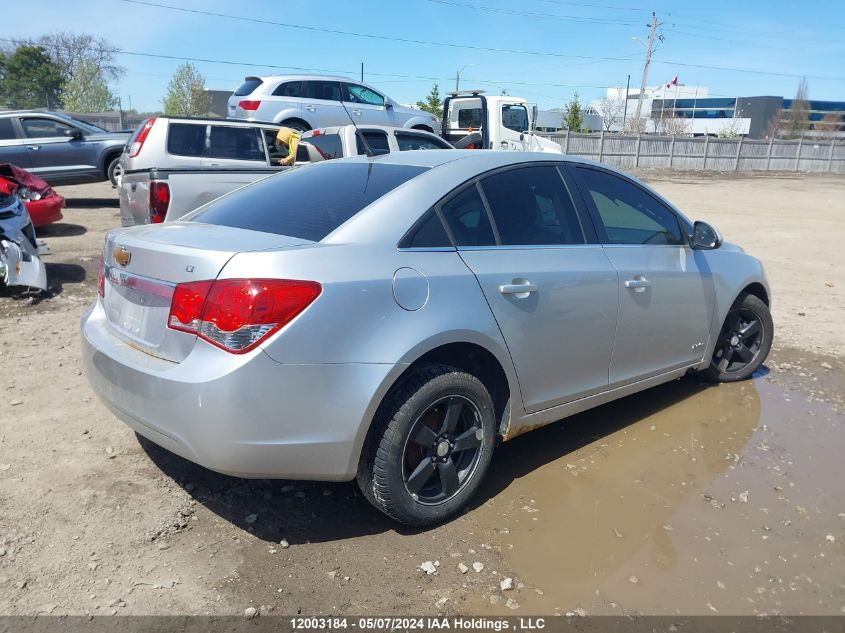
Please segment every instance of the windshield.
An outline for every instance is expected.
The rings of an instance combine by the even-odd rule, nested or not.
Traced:
[[[73,117],[66,115],[59,115],[64,119],[70,122],[76,126],[84,130],[95,133],[108,133],[108,130],[84,120]]]
[[[305,167],[291,169],[281,174],[264,179],[217,200],[183,219],[199,222],[276,234],[314,241],[319,241],[363,209],[389,192],[428,169],[424,167],[366,162],[329,161]]]

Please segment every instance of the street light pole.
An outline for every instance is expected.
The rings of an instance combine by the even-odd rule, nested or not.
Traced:
[[[470,63],[468,64],[467,64],[456,72],[456,86],[455,91],[459,93],[459,88],[460,76],[463,71],[464,70],[474,64]]]
[[[653,51],[657,27],[661,25],[657,23],[656,13],[652,11],[652,20],[649,26],[650,28],[648,42],[646,45],[646,56],[644,62],[641,86],[636,109],[636,119],[638,123],[641,118],[643,97],[646,87],[648,75],[648,71]]]

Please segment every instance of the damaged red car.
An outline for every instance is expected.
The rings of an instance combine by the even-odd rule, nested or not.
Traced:
[[[9,163],[2,163],[0,167],[0,183],[4,190],[14,191],[23,201],[32,221],[33,226],[39,227],[56,222],[62,219],[62,211],[65,201],[63,197],[58,194],[42,179],[21,168]]]

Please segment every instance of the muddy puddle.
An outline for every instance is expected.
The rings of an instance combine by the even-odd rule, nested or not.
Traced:
[[[707,386],[690,379],[668,384],[522,436],[502,446],[488,478],[487,502],[475,511],[478,521],[494,528],[497,549],[503,553],[502,571],[513,578],[515,589],[469,599],[466,609],[478,613],[623,613],[682,614],[845,613],[845,558],[842,544],[845,537],[845,417],[826,404],[765,376],[739,384]]]

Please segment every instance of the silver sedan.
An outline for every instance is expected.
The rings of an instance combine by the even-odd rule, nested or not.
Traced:
[[[415,152],[329,161],[273,176],[209,203],[177,223],[113,230],[105,239],[98,298],[82,320],[83,353],[91,386],[111,410],[139,434],[185,458],[219,472],[245,477],[357,481],[367,499],[394,519],[417,527],[442,521],[463,508],[486,474],[496,443],[573,414],[696,371],[713,382],[742,380],[762,366],[773,338],[769,288],[760,262],[722,239],[708,223],[693,222],[646,185],[607,166],[561,156],[458,150]]]

